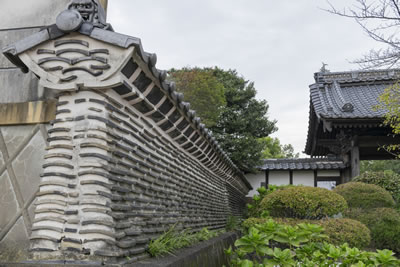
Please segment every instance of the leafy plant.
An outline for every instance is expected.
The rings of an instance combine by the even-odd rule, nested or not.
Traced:
[[[225,228],[226,231],[231,231],[238,230],[240,228],[240,224],[241,222],[239,218],[235,216],[228,216]]]
[[[350,247],[347,243],[338,246],[324,242],[315,242],[316,239],[324,239],[323,230],[321,226],[304,223],[293,226],[279,224],[270,219],[262,224],[257,224],[249,229],[248,233],[235,242],[235,250],[231,247],[225,251],[230,259],[230,266],[235,267],[268,267],[277,266],[288,267],[293,266],[300,267],[314,267],[318,266],[327,267],[342,266],[340,267],[385,266],[399,266],[400,262],[390,250],[379,250],[376,252],[369,252]],[[286,248],[274,247],[271,246],[276,239],[287,247]]]
[[[341,196],[327,189],[303,186],[298,186],[294,187],[289,187],[277,190],[268,195],[261,201],[260,206],[263,210],[267,210],[272,217],[284,217],[304,219],[320,219],[327,216],[332,216],[344,211],[347,207],[345,199]]]
[[[149,254],[154,257],[158,257],[167,254],[171,254],[178,249],[186,247],[196,243],[210,239],[220,234],[223,231],[211,231],[206,228],[204,228],[197,232],[191,232],[191,229],[178,230],[176,224],[171,227],[159,237],[155,239],[150,241],[148,249]]]

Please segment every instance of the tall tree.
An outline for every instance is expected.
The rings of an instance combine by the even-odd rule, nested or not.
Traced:
[[[195,76],[208,77],[207,80],[212,82],[205,85],[203,89],[197,90],[196,97],[191,99],[191,104],[194,106],[197,101],[209,103],[205,110],[196,110],[200,116],[207,116],[207,111],[212,108],[211,101],[200,99],[209,99],[213,93],[208,93],[220,89],[219,85],[222,85],[223,91],[224,101],[218,101],[218,108],[214,112],[218,114],[217,118],[210,116],[206,124],[223,149],[240,169],[245,172],[255,171],[256,166],[260,164],[262,157],[262,153],[265,148],[266,144],[259,139],[262,138],[277,130],[275,120],[270,121],[267,115],[268,109],[268,105],[266,100],[256,100],[256,91],[254,83],[246,80],[238,74],[236,70],[224,70],[216,67],[212,68],[186,68],[179,70],[171,70],[170,75],[177,84],[178,91],[184,92],[184,100],[189,101],[187,94],[194,95],[191,91],[196,91],[197,84],[201,84]],[[216,78],[217,83],[211,77]],[[218,86],[214,89],[214,85]]]
[[[215,126],[221,111],[221,107],[225,106],[226,104],[224,93],[224,87],[222,83],[210,72],[197,68],[189,69],[191,68],[184,68],[179,70],[175,69],[171,69],[169,72],[169,79],[175,81],[178,91],[184,93],[185,101],[191,103],[191,106],[201,118],[203,123],[209,128]]]

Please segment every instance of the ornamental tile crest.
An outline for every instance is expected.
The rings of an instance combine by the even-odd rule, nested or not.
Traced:
[[[123,67],[133,55],[135,49],[141,48],[139,39],[127,36],[113,32],[111,25],[105,23],[105,11],[97,0],[72,0],[68,7],[57,16],[56,23],[37,33],[4,48],[3,52],[8,59],[21,68],[24,73],[30,70],[39,77],[39,84],[45,88],[66,91],[75,91],[81,88],[98,89],[114,87],[123,84],[123,79],[119,73]]]

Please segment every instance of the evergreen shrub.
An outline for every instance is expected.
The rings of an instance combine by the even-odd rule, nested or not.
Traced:
[[[371,210],[353,209],[346,211],[345,215],[348,217],[359,221],[366,225],[371,231],[372,244],[374,248],[381,249],[390,249],[400,254],[400,214],[395,209],[389,208],[377,208]]]
[[[374,184],[379,186],[383,188],[388,191],[396,202],[398,204],[400,204],[400,175],[390,170],[386,171],[372,172],[365,172],[359,176],[353,179],[353,181],[357,182],[361,182],[369,184]]]
[[[325,228],[325,233],[329,237],[327,242],[337,245],[341,245],[344,243],[348,243],[350,247],[356,247],[361,249],[369,246],[371,242],[371,234],[369,228],[365,225],[357,220],[346,218],[332,218],[325,220],[321,220],[318,224]]]
[[[290,187],[275,191],[265,197],[260,204],[261,208],[269,212],[272,217],[283,217],[305,219],[319,219],[337,214],[344,211],[347,207],[345,199],[341,196],[327,189],[304,186],[298,186],[294,187]]]
[[[332,191],[344,197],[348,204],[349,208],[356,208],[369,209],[381,207],[387,207],[391,208],[395,206],[395,202],[389,192],[382,188],[378,186],[373,184],[369,184],[358,182],[351,182],[342,184],[337,187]]]
[[[280,224],[295,226],[302,223],[314,224],[322,226],[324,229],[324,234],[329,237],[325,240],[328,242],[335,245],[341,245],[344,243],[348,243],[352,247],[356,247],[361,249],[367,247],[371,242],[371,238],[370,231],[367,226],[360,222],[356,220],[345,218],[333,218],[318,220],[310,220],[291,218],[273,218],[274,221]],[[266,223],[270,219],[266,218],[249,218],[243,222],[243,226],[248,229],[251,227],[255,227],[256,224],[262,224]]]

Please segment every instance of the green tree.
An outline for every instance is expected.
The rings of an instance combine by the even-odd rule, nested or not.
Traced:
[[[256,91],[254,83],[246,80],[238,74],[236,70],[224,70],[217,67],[212,68],[184,68],[179,70],[173,69],[169,71],[170,77],[177,83],[177,90],[183,92],[185,101],[190,102],[193,108],[202,119],[210,130],[223,149],[240,169],[245,172],[255,171],[255,167],[260,164],[266,143],[259,139],[265,137],[277,130],[275,120],[270,121],[267,115],[268,109],[268,105],[266,100],[256,100]]]
[[[400,174],[400,160],[363,160],[365,161],[361,161],[360,169],[360,173],[371,172],[379,172],[392,171],[396,173]]]
[[[262,138],[261,137],[261,141],[266,143],[265,148],[262,153],[263,153],[263,158],[267,159],[270,158],[297,158],[299,157],[299,153],[294,153],[294,149],[292,145],[290,144],[283,145],[281,144],[279,139],[275,137],[276,138],[268,137],[270,136]]]
[[[208,128],[214,126],[218,119],[222,107],[226,105],[224,93],[224,86],[215,78],[211,72],[196,68],[191,69],[189,68],[185,68],[178,70],[172,68],[169,72],[169,79],[175,81],[178,91],[184,93],[184,97],[185,101],[190,103],[192,109],[196,110],[197,114],[202,120],[202,121]]]
[[[255,167],[260,164],[262,157],[262,152],[265,148],[265,144],[259,140],[259,139],[267,136],[277,130],[276,125],[276,120],[269,120],[267,115],[269,106],[265,100],[256,100],[256,90],[253,82],[246,80],[238,74],[236,70],[223,70],[216,67],[209,69],[220,82],[224,85],[225,91],[226,106],[222,108],[218,121],[211,129],[215,137],[222,147],[229,155],[234,163],[244,172],[250,172],[255,171]]]

